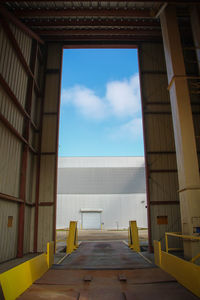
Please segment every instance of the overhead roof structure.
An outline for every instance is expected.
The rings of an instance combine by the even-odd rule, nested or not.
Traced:
[[[94,41],[138,41],[161,40],[161,30],[160,26],[159,15],[166,5],[166,1],[130,1],[132,0],[124,1],[115,0],[107,1],[88,1],[84,0],[80,1],[43,1],[39,0],[35,1],[14,1],[1,1],[5,6],[7,10],[11,12],[29,28],[39,35],[45,41],[79,41],[83,40]],[[184,18],[188,1],[171,0],[167,3],[174,3],[178,5],[179,14],[182,18],[183,22],[188,22]],[[198,3],[197,0],[190,3]]]

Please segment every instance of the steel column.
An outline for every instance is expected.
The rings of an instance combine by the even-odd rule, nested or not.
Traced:
[[[192,114],[189,92],[186,74],[178,25],[176,14],[175,6],[167,6],[161,14],[161,24],[163,36],[165,54],[167,69],[173,123],[177,159],[179,186],[182,230],[183,234],[193,235],[200,226],[200,183],[198,162]],[[194,256],[198,250],[198,243],[192,243],[188,241],[184,243],[184,248],[185,256],[189,258]]]

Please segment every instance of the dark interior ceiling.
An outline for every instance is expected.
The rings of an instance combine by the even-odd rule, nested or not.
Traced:
[[[158,16],[166,4],[166,2],[156,0],[152,1],[133,1],[129,0],[125,1],[121,0],[101,1],[88,1],[84,0],[78,1],[42,1],[38,0],[34,1],[24,1],[20,0],[16,1],[4,1],[0,0],[0,2],[7,10],[11,12],[45,41],[79,41],[83,40],[94,41],[110,41],[114,40],[121,41],[144,41],[142,40],[152,41],[161,40],[161,33],[160,24]],[[177,0],[167,2],[177,5],[179,15],[186,26],[188,21],[186,17],[187,4],[197,3],[200,1],[181,1]]]

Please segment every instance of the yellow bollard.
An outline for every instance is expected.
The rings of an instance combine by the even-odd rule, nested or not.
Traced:
[[[52,241],[53,242],[48,242],[47,245],[47,260],[48,268],[51,268],[52,264],[53,266],[54,260],[54,242]]]
[[[129,241],[129,247],[135,251],[138,252],[140,252],[140,248],[139,241],[138,233],[137,222],[135,221],[129,221],[129,231],[128,235]]]
[[[66,253],[69,254],[71,253],[78,248],[78,237],[77,222],[75,221],[70,221],[69,232],[68,238],[67,241]]]

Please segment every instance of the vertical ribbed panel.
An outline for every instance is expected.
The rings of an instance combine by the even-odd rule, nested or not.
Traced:
[[[23,142],[16,137],[14,133],[9,130],[3,123],[0,123],[0,192],[9,196],[20,197],[20,191],[21,169],[22,158]],[[0,72],[8,86],[19,102],[24,108],[27,94],[28,75],[19,59],[19,58],[9,39],[2,28],[0,26]],[[0,261],[11,259],[16,257],[17,249],[19,204],[11,201],[0,199]],[[2,85],[0,88],[0,112],[4,117],[14,128],[19,134],[23,135],[24,117],[5,90]],[[26,199],[27,202],[35,202],[36,158],[30,151],[28,160],[26,184],[27,184]],[[25,206],[25,225],[24,248],[25,252],[29,252],[33,247],[33,222],[34,216],[33,214],[34,208]],[[10,27],[14,35],[28,66],[30,62],[32,41],[29,37],[14,26],[11,25]],[[13,217],[13,223],[12,227],[8,227],[8,216]],[[34,135],[33,145],[36,139]]]
[[[180,208],[179,204],[175,205],[152,205],[151,208],[152,221],[151,222],[153,233],[154,240],[160,240],[162,245],[162,248],[165,249],[165,232],[180,232],[180,217],[181,219],[180,212]],[[168,224],[164,224],[160,225],[157,224],[157,217],[159,216],[167,216],[168,218]],[[177,248],[181,246],[180,242],[182,242],[178,239],[174,238],[172,239],[171,239],[169,247],[177,247]]]
[[[0,89],[0,100],[1,98],[0,105],[0,111],[4,116],[17,131],[21,134],[22,134],[23,126],[23,116],[13,104],[9,97],[3,89]]]
[[[180,208],[178,203],[176,204],[179,200],[178,193],[178,181],[176,159],[172,120],[169,94],[167,90],[168,83],[165,64],[164,52],[162,44],[149,44],[145,43],[141,45],[140,54],[141,81],[144,115],[144,123],[148,170],[148,177],[151,219],[151,237],[152,241],[162,239],[165,231],[181,231],[180,220]],[[168,216],[168,225],[158,224],[157,222],[157,216]],[[174,203],[170,204],[172,200]]]
[[[11,24],[10,27],[10,28],[14,35],[17,42],[24,57],[28,65],[29,65],[30,61],[30,56],[32,43],[32,39],[29,37],[15,26]]]
[[[39,198],[40,202],[53,202],[52,199],[52,198],[54,194],[54,182],[55,162],[55,157],[52,155],[43,155],[41,159],[41,164],[40,183],[40,196]]]
[[[53,224],[54,214],[54,210],[53,206],[48,206],[44,207],[40,206],[39,213],[39,225],[40,225],[38,233],[38,251],[45,251],[47,243],[47,242],[52,241],[53,233]]]
[[[0,251],[0,262],[2,262],[14,257],[16,257],[17,249],[18,228],[18,205],[19,204],[10,202],[4,201],[0,199]],[[12,227],[8,227],[8,218],[9,216],[14,218],[13,219]]]
[[[34,208],[32,207],[26,206],[25,209],[25,217],[24,234],[24,254],[31,252],[33,247],[33,243],[34,227]]]
[[[1,156],[0,163],[0,192],[3,193],[11,195],[19,198],[20,171],[21,159],[21,153],[22,145],[20,141],[12,135],[5,126],[0,123],[0,158]]]
[[[29,203],[35,203],[35,199],[36,183],[36,160],[37,160],[36,156],[29,152],[27,167],[27,176],[26,193],[26,201]]]
[[[0,33],[0,54],[1,52],[0,59],[0,72],[9,86],[12,91],[23,106],[25,105],[26,94],[28,77],[17,56],[15,51],[12,46],[10,42],[6,36],[3,30],[1,30]]]
[[[54,239],[55,221],[55,205],[56,177],[57,147],[58,112],[58,108],[60,88],[60,81],[61,77],[58,70],[61,70],[62,56],[62,45],[58,43],[50,44],[48,45],[47,66],[45,81],[44,106],[44,113],[42,123],[42,150],[43,154],[41,159],[40,174],[40,179],[39,202],[50,202],[46,204],[51,206],[39,206],[38,236],[38,249],[44,251],[46,248],[46,243]],[[54,82],[52,80],[52,74],[56,69],[56,74],[53,75]]]

